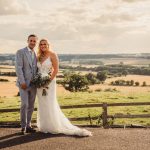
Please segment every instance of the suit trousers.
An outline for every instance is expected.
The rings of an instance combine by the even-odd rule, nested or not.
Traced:
[[[31,120],[34,109],[34,105],[36,96],[36,91],[38,90],[34,87],[29,87],[25,90],[21,89],[21,87],[19,87],[19,89],[21,100],[20,116],[21,120],[21,127],[23,128],[31,126]]]

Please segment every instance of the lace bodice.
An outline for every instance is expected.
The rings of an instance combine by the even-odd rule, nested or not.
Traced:
[[[40,73],[46,73],[47,74],[51,71],[52,65],[50,58],[49,56],[42,64],[38,61],[37,64],[39,74]]]

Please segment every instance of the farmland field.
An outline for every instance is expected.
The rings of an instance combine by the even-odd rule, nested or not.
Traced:
[[[84,104],[101,103],[105,102],[109,103],[126,102],[150,102],[150,86],[143,87],[141,86],[135,87],[137,86],[114,86],[110,85],[110,82],[113,81],[120,79],[128,80],[132,80],[140,82],[142,84],[143,81],[146,81],[147,85],[150,85],[150,76],[130,75],[124,77],[108,78],[104,84],[101,84],[91,85],[89,91],[85,92],[79,92],[73,93],[65,90],[61,85],[57,85],[57,89],[58,99],[60,105],[69,105]],[[20,106],[20,98],[16,96],[18,92],[18,88],[15,85],[16,77],[12,77],[2,76],[0,78],[3,79],[7,79],[10,81],[8,82],[0,82],[0,109],[15,108],[19,108]],[[99,108],[85,108],[83,109],[72,109],[62,110],[65,114],[67,117],[71,118],[78,117],[97,116],[101,114],[103,109]],[[115,113],[124,114],[150,114],[150,106],[140,106],[134,107],[136,106],[128,107],[115,107],[109,108],[108,113],[111,114],[117,114]],[[114,124],[137,124],[150,125],[150,119],[140,119],[136,118],[138,119],[115,119]],[[3,121],[15,121],[19,120],[19,112],[15,112],[11,113],[1,113],[0,116],[0,122]],[[90,124],[90,122],[88,121],[73,122],[79,124]],[[36,112],[34,112],[33,118],[36,119]],[[94,121],[91,123],[96,124],[97,122],[98,121]],[[37,105],[37,98],[36,101],[35,108]]]

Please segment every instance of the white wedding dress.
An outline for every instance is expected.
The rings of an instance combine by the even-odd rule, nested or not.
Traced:
[[[63,113],[61,110],[57,100],[56,91],[56,78],[54,78],[49,85],[49,87],[47,90],[47,94],[46,96],[42,96],[42,92],[43,88],[38,88],[37,91],[38,103],[37,122],[37,126],[39,130],[40,131],[46,133],[58,134],[60,133],[68,135],[88,136],[92,136],[92,133],[89,131],[85,129],[82,129],[78,127],[71,124],[71,123]],[[39,72],[44,73],[48,73],[50,68],[52,68],[52,64],[49,56],[43,63],[44,64],[37,63],[38,69]]]

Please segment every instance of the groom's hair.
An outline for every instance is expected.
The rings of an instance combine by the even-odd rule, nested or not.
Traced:
[[[34,37],[38,38],[37,35],[33,34],[32,34],[28,36],[28,41],[30,37]]]

